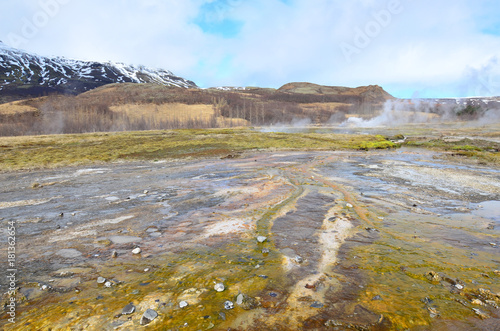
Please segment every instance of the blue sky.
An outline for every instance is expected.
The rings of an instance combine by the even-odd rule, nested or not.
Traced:
[[[0,41],[42,55],[65,56],[84,60],[115,61],[165,68],[204,87],[225,85],[275,87],[294,81],[306,81],[325,85],[354,86],[378,84],[397,97],[442,97],[488,95],[500,95],[500,3],[488,0],[419,0],[207,0],[18,0],[3,2],[0,14]]]

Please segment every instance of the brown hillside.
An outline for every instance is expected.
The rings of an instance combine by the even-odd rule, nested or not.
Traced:
[[[282,92],[308,94],[329,95],[360,96],[364,101],[371,102],[383,102],[390,99],[394,99],[394,97],[392,96],[381,87],[377,85],[362,86],[354,88],[335,86],[324,86],[311,83],[297,82],[285,84],[277,90]]]

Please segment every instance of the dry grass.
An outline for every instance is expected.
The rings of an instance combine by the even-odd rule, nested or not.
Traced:
[[[175,158],[198,157],[222,157],[252,150],[317,150],[360,149],[390,148],[397,146],[380,136],[306,133],[266,133],[245,129],[211,129],[207,130],[181,130],[80,134],[13,137],[0,137],[0,171],[55,167],[77,164],[86,164],[124,160],[155,160]]]
[[[0,115],[16,115],[21,113],[38,112],[37,108],[24,104],[23,105],[24,101],[17,101],[13,102],[3,104],[0,104]]]

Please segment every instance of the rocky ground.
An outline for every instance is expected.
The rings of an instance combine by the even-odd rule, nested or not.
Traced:
[[[28,330],[135,330],[145,325],[148,329],[169,330],[263,330],[384,329],[447,330],[494,329],[500,319],[500,238],[500,170],[485,165],[459,164],[427,150],[402,148],[397,150],[372,152],[297,152],[244,154],[237,159],[157,162],[113,163],[92,167],[70,167],[53,170],[6,172],[0,174],[0,216],[3,226],[0,240],[7,267],[8,223],[14,221],[16,230],[16,317],[14,325],[9,322],[8,308],[5,304],[0,323],[5,329]],[[3,276],[1,291],[7,293],[10,285]],[[6,305],[10,298],[6,293],[3,298]]]

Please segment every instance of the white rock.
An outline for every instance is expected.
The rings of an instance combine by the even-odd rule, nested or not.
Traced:
[[[142,249],[138,247],[136,248],[133,250],[132,249],[132,253],[138,255],[136,254],[140,254],[142,250],[140,250]]]
[[[349,203],[348,204],[347,202],[346,207],[351,208],[353,208],[353,205]]]
[[[112,285],[113,284],[109,281],[105,282],[104,285],[105,287],[110,288]]]
[[[221,292],[225,290],[225,286],[221,283],[216,283],[218,284],[215,284],[214,288],[217,292]]]
[[[184,301],[182,301],[179,303],[179,307],[182,308],[184,308],[188,306],[188,302]]]
[[[258,236],[257,239],[258,242],[261,243],[262,243],[267,240],[267,237],[263,236]]]

